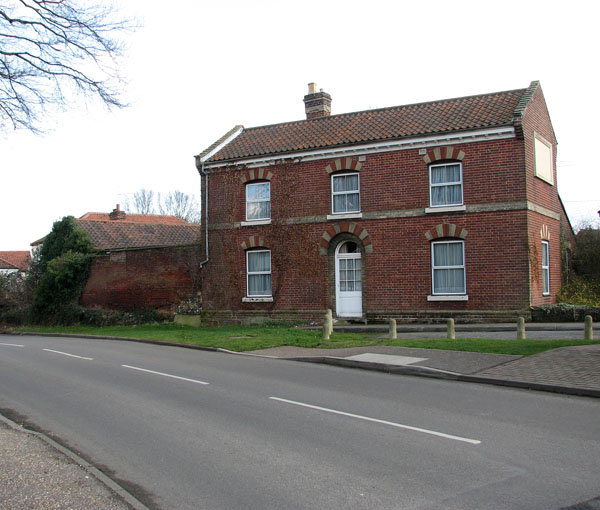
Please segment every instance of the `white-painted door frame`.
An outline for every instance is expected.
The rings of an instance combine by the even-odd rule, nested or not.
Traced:
[[[335,276],[336,298],[336,315],[339,317],[362,317],[362,277],[360,283],[361,290],[348,291],[341,289],[340,274],[340,260],[348,261],[353,260],[353,266],[358,259],[361,267],[361,276],[363,271],[362,264],[362,256],[360,252],[352,253],[340,253],[340,249],[346,242],[342,242],[336,247],[335,258]]]

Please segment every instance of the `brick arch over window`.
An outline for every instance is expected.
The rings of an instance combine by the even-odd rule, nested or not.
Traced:
[[[465,155],[464,151],[463,151],[451,146],[447,146],[443,147],[437,147],[432,149],[428,149],[426,154],[423,158],[426,164],[429,164],[436,161],[445,160],[457,160],[462,161]]]
[[[247,170],[242,174],[241,179],[242,183],[246,184],[245,183],[256,180],[266,180],[270,181],[272,179],[273,173],[264,168],[258,168],[256,169],[251,169]]]
[[[322,234],[322,238],[320,239],[319,252],[322,255],[327,255],[331,240],[336,236],[343,233],[349,233],[359,238],[364,248],[365,253],[372,253],[373,249],[371,238],[366,229],[354,222],[348,221],[343,221],[329,226],[327,230]]]
[[[250,236],[245,240],[240,243],[243,250],[247,250],[252,248],[261,247],[266,247],[264,242],[264,238],[262,236],[254,235],[255,236]]]
[[[362,164],[357,157],[346,157],[337,159],[331,163],[326,166],[326,170],[328,174],[332,174],[332,173],[345,170],[348,171],[360,171],[362,167]]]
[[[425,237],[430,241],[440,238],[449,238],[447,237],[465,239],[467,235],[468,231],[465,229],[454,224],[443,223],[437,225],[431,229],[425,232]]]
[[[540,236],[542,240],[550,241],[550,232],[548,226],[545,224],[543,224],[540,230]]]

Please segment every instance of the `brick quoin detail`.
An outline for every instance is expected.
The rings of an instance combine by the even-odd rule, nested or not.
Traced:
[[[327,255],[330,242],[336,235],[343,233],[349,233],[358,237],[363,244],[366,253],[372,253],[373,251],[372,241],[366,229],[351,221],[341,221],[343,222],[333,224],[323,233],[320,241],[319,252],[322,255]]]
[[[329,164],[325,168],[328,174],[331,174],[338,171],[346,170],[357,171],[361,171],[362,165],[358,158],[347,157],[345,158],[340,158]]]
[[[439,238],[458,238],[465,239],[467,235],[468,231],[464,228],[458,227],[454,224],[445,223],[437,225],[425,233],[425,237],[430,241]]]
[[[241,242],[240,244],[243,250],[245,250],[257,247],[263,247],[265,246],[263,237],[255,235],[253,236],[249,236],[246,240]]]
[[[241,179],[242,183],[244,183],[256,180],[266,180],[270,181],[274,174],[270,171],[268,171],[264,168],[259,168],[257,169],[251,169],[246,171],[242,174]]]
[[[444,147],[439,147],[432,149],[428,150],[426,155],[423,158],[426,164],[441,160],[458,160],[462,161],[465,155],[464,151],[460,150],[457,148],[449,146]]]

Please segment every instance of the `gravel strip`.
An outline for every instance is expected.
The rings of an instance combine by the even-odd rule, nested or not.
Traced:
[[[14,430],[0,420],[0,509],[5,510],[21,510],[25,509],[46,510],[58,509],[83,510],[95,509],[118,510],[132,509],[111,491],[83,468],[39,438],[24,431]]]

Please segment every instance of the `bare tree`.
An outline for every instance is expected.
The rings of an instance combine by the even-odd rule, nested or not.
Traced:
[[[109,107],[124,107],[120,97],[120,86],[122,82],[115,60],[122,54],[122,44],[116,37],[125,31],[134,28],[131,22],[117,19],[113,7],[102,4],[94,5],[82,0],[0,0],[0,130],[23,128],[39,133],[40,118],[51,109],[67,107],[75,97],[98,98]]]
[[[154,199],[154,191],[142,188],[133,194],[133,198],[131,201],[128,197],[125,204],[126,209],[132,212],[140,214],[155,214]]]
[[[200,209],[194,196],[183,193],[183,192],[177,190],[164,196],[158,193],[158,209],[161,214],[172,215],[192,223],[200,223]]]

